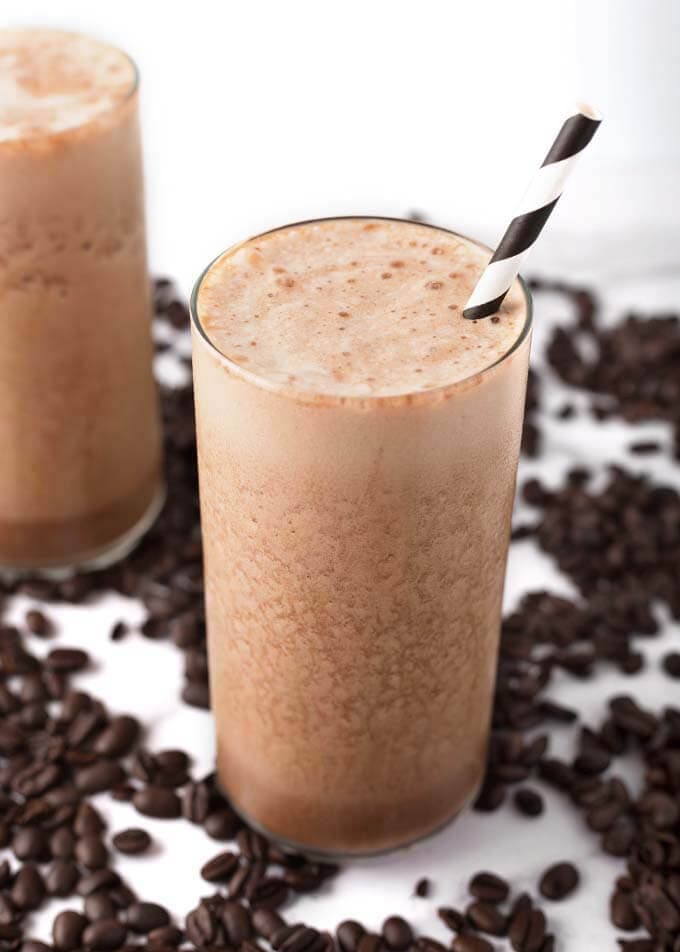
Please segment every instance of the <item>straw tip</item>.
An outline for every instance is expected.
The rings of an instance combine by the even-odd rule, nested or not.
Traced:
[[[583,102],[578,102],[576,105],[576,113],[597,122],[602,122],[602,114],[596,107],[591,104]]]

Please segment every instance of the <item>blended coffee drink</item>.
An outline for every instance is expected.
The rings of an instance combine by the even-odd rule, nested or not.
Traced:
[[[197,285],[193,300],[195,389],[212,703],[217,728],[219,776],[235,807],[256,826],[287,843],[327,853],[364,853],[402,845],[432,832],[456,815],[474,796],[483,776],[495,674],[503,585],[521,431],[530,342],[529,296],[517,281],[496,317],[472,323],[461,312],[489,256],[488,250],[447,231],[405,221],[352,218],[303,223],[268,233],[226,252],[209,267]]]
[[[157,396],[152,374],[149,287],[146,259],[142,171],[135,66],[124,53],[87,37],[48,30],[0,30],[0,457],[0,567],[31,570],[102,562],[122,552],[151,522],[161,503],[160,438]]]

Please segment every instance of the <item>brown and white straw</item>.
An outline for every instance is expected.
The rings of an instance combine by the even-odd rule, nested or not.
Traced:
[[[593,137],[601,121],[600,113],[588,106],[580,105],[575,113],[566,119],[536,175],[527,190],[516,215],[511,221],[464,309],[463,316],[471,320],[487,317],[496,313],[530,251],[561,196],[566,181],[581,154]]]

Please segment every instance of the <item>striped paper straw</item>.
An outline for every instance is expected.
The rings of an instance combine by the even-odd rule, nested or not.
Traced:
[[[566,119],[536,175],[527,190],[516,215],[511,221],[489,263],[480,278],[463,312],[464,317],[471,320],[487,317],[497,312],[526,258],[561,196],[565,184],[579,157],[594,135],[601,121],[599,113],[589,106],[579,105],[575,114]]]

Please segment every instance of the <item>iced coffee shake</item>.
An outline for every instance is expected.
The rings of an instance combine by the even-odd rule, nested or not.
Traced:
[[[410,222],[354,218],[303,223],[268,233],[224,253],[202,275],[193,297],[194,366],[212,700],[217,732],[219,777],[235,805],[252,823],[288,843],[323,852],[362,853],[394,847],[423,837],[453,817],[473,798],[483,774],[495,675],[502,592],[520,439],[530,340],[528,293],[516,282],[496,317],[472,323],[461,312],[490,252],[450,232]]]
[[[159,421],[151,365],[150,316],[135,66],[124,53],[89,38],[51,30],[0,30],[0,458],[0,568],[35,569],[98,563],[130,544],[153,518],[161,499]]]

